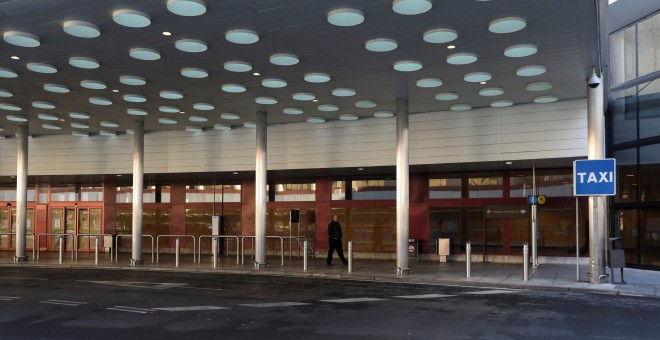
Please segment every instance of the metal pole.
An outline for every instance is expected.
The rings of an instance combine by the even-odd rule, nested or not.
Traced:
[[[99,247],[100,241],[98,235],[95,240],[95,265],[98,265],[99,263]]]
[[[64,236],[60,236],[59,239],[60,239],[59,246],[59,264],[63,264],[63,257],[64,253],[63,242]]]
[[[308,241],[305,240],[303,244],[304,251],[303,264],[303,268],[304,272],[307,272],[308,266],[307,251],[308,253]]]
[[[409,133],[409,113],[408,100],[403,98],[397,98],[396,103],[396,229],[396,274],[399,276],[407,275],[411,273],[409,262],[408,242],[409,238]]]
[[[218,242],[217,238],[214,238],[212,243],[213,247],[212,255],[213,257],[213,268],[217,268],[218,264],[218,253],[217,255],[218,246],[219,242]],[[200,247],[201,245],[201,239],[200,241]]]
[[[353,253],[353,246],[352,241],[349,241],[348,244],[348,272],[351,273],[352,271]]]
[[[466,244],[466,277],[469,278],[471,277],[471,243],[469,240]]]
[[[529,252],[528,245],[526,242],[523,246],[523,260],[524,264],[523,269],[523,279],[526,283],[527,282],[529,277],[528,271],[529,257]]]
[[[267,182],[267,119],[265,111],[259,111],[256,115],[256,138],[255,183],[255,238],[253,244],[256,243],[256,251],[254,263],[256,269],[262,269],[267,268],[266,244],[267,234],[266,222],[267,212],[267,194],[266,190]]]
[[[175,261],[175,265],[178,269],[180,262],[180,240],[178,237],[176,240]]]
[[[532,263],[532,268],[536,268],[538,265],[538,238],[537,236],[539,232],[538,219],[538,207],[535,203],[531,208],[532,225],[532,229],[531,233],[532,233],[531,243]],[[537,195],[536,181],[535,170],[535,166],[533,166],[533,195]]]
[[[136,121],[134,130],[133,161],[132,212],[132,251],[131,266],[141,265],[145,262],[142,258],[143,204],[144,158],[144,121]]]
[[[577,196],[575,197],[576,201],[576,246],[575,244],[576,250],[576,282],[580,282],[579,258],[579,227],[579,215],[578,198]]]
[[[28,125],[20,125],[16,135],[18,144],[17,153],[16,195],[16,220],[15,224],[16,228],[16,240],[14,262],[24,262],[28,260],[26,253],[26,233],[27,203],[27,188],[28,166]]]

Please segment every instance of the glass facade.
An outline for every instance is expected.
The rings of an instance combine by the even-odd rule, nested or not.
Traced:
[[[354,180],[352,183],[352,200],[388,200],[395,199],[396,195],[396,180]]]

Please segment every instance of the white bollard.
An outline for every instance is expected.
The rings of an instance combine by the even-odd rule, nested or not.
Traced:
[[[353,250],[353,246],[352,241],[349,241],[348,244],[348,272],[351,273],[352,271]]]
[[[99,263],[99,249],[100,241],[98,235],[95,240],[95,265],[98,265]]]
[[[526,242],[523,246],[523,265],[524,263],[523,272],[523,278],[525,282],[527,282],[529,277],[528,271],[529,259],[529,252],[528,245]]]
[[[469,278],[471,277],[471,243],[469,240],[466,244],[466,277]]]
[[[178,269],[180,262],[180,241],[177,237],[176,241],[175,256],[175,265]]]
[[[308,268],[308,261],[307,257],[308,251],[308,241],[305,240],[303,244],[304,251],[303,264],[303,268],[304,272],[307,272]]]
[[[64,252],[63,243],[65,238],[64,236],[60,236],[59,239],[60,239],[59,246],[59,264],[63,264],[63,260]]]
[[[212,252],[213,260],[213,268],[217,268],[218,264],[218,243],[219,245],[217,238],[214,238],[212,242],[213,248]]]

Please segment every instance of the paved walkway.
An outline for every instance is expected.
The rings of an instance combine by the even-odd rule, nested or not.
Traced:
[[[395,260],[376,260],[354,259],[351,272],[337,260],[335,266],[325,266],[325,259],[309,258],[307,271],[303,271],[303,259],[295,257],[290,259],[286,255],[283,266],[281,256],[268,256],[269,267],[265,269],[255,270],[249,256],[244,257],[245,264],[236,264],[236,255],[220,256],[217,268],[213,268],[212,257],[208,255],[203,255],[200,263],[194,263],[191,255],[181,255],[180,266],[176,268],[174,255],[168,254],[160,254],[158,263],[151,263],[151,255],[145,254],[145,265],[134,267],[129,265],[129,254],[119,254],[119,261],[113,262],[108,254],[100,254],[98,266],[95,262],[93,253],[80,253],[77,260],[72,260],[70,252],[65,254],[64,262],[60,266],[57,252],[42,252],[38,261],[31,256],[29,261],[21,263],[13,263],[13,252],[0,252],[0,266],[17,266],[86,269],[96,268],[104,269],[207,272],[237,274],[287,276],[396,282],[407,283],[462,285],[523,289],[566,291],[620,295],[660,297],[660,271],[641,270],[628,268],[624,269],[624,278],[627,284],[621,283],[620,270],[616,269],[614,273],[615,283],[590,284],[586,282],[587,265],[580,265],[580,281],[577,280],[576,264],[541,264],[535,269],[529,267],[529,280],[525,282],[523,278],[523,264],[488,263],[476,262],[471,263],[471,276],[466,278],[466,262],[449,262],[419,261],[411,260],[412,274],[401,277],[395,276]]]

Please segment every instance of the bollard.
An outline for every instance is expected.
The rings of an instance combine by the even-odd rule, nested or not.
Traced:
[[[218,248],[218,243],[217,238],[214,238],[212,242],[213,248],[212,254],[213,258],[213,268],[217,268],[218,264],[218,252],[217,254]]]
[[[466,277],[469,278],[471,277],[471,243],[469,240],[466,244]]]
[[[524,242],[523,249],[523,265],[524,263],[523,272],[523,279],[526,283],[527,282],[529,277],[528,274],[529,254],[528,244]]]
[[[353,250],[353,246],[352,241],[349,241],[348,244],[348,272],[351,273],[352,271]]]
[[[95,240],[95,265],[98,265],[99,263],[99,249],[100,241],[98,235]]]
[[[179,265],[180,261],[179,262],[180,256],[180,239],[177,238],[176,240],[175,257],[175,265],[178,269]]]
[[[59,239],[60,239],[59,246],[59,264],[63,264],[63,258],[64,250],[63,246],[64,236],[60,236]]]
[[[304,251],[303,264],[303,268],[304,272],[307,272],[308,268],[308,261],[307,257],[308,251],[308,241],[305,240],[303,244]]]

